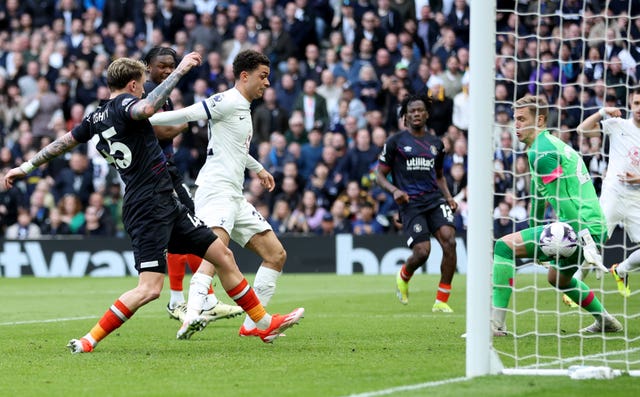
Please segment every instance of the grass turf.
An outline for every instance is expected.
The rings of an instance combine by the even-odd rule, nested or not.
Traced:
[[[417,275],[411,283],[410,305],[403,306],[394,298],[394,276],[285,275],[279,281],[278,290],[269,308],[271,312],[287,312],[298,306],[306,307],[305,319],[272,345],[264,344],[256,338],[241,338],[236,334],[243,319],[219,320],[185,342],[174,339],[179,323],[168,318],[165,309],[168,298],[168,282],[160,299],[145,306],[132,319],[102,342],[92,354],[71,355],[65,347],[68,339],[83,336],[120,294],[136,285],[137,278],[17,279],[0,279],[0,394],[27,396],[190,396],[194,395],[243,396],[345,396],[353,394],[417,396],[430,395],[447,396],[474,395],[478,396],[581,395],[615,392],[630,395],[638,383],[634,378],[622,376],[612,381],[575,381],[565,377],[536,377],[492,376],[463,380],[465,373],[465,340],[459,337],[465,330],[465,276],[456,275],[451,301],[454,314],[430,313],[437,284],[437,276]],[[524,336],[520,338],[507,337],[493,342],[499,350],[511,352],[516,339],[524,352],[539,346],[557,345],[558,338],[548,337]],[[555,314],[538,315],[538,329],[555,329],[559,325],[574,332],[582,317],[561,306],[561,322]],[[557,295],[554,291],[536,295],[525,292],[516,294],[518,309],[522,310],[534,299],[551,311],[557,307]],[[567,336],[562,343],[564,354],[576,354],[587,343],[586,352],[597,351],[603,340]],[[535,327],[534,317],[526,312],[518,317],[518,332]],[[622,311],[622,299],[607,295],[609,311]],[[635,295],[626,301],[628,313],[637,313],[640,308]],[[629,335],[640,335],[637,317],[627,323]],[[518,286],[534,281],[531,275],[522,275]],[[219,286],[218,295],[230,303]],[[438,381],[455,380],[439,386]],[[507,355],[502,359],[512,365]]]

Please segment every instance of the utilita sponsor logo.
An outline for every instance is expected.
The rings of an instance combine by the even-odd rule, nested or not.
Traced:
[[[416,157],[410,159],[406,161],[406,169],[409,171],[430,171],[434,167],[435,163],[435,159],[427,159],[420,157]]]
[[[93,252],[79,250],[69,254],[65,252],[56,251],[46,257],[43,251],[41,243],[36,241],[22,242],[3,242],[0,258],[1,275],[8,278],[16,278],[26,275],[32,275],[36,277],[80,277],[84,276],[103,277],[116,277],[136,274],[133,251],[126,251],[102,250]],[[30,267],[31,272],[27,271]]]

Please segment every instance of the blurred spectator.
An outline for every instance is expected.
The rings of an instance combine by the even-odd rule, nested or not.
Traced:
[[[282,175],[284,164],[289,161],[295,161],[295,159],[287,149],[287,142],[285,136],[279,132],[273,132],[271,135],[271,148],[264,164],[262,165],[277,179],[278,175]]]
[[[36,239],[41,237],[41,229],[34,223],[28,210],[24,208],[18,208],[17,222],[7,227],[5,234],[5,239]]]
[[[50,237],[54,237],[63,236],[71,234],[68,223],[63,222],[58,208],[54,207],[49,212],[48,217],[45,222],[41,227],[42,236]]]
[[[88,160],[87,155],[78,150],[72,152],[69,161],[69,167],[61,170],[55,181],[53,193],[57,200],[68,194],[74,194],[79,198],[83,206],[88,204],[90,194],[94,192],[93,179],[93,170]]]
[[[70,193],[63,196],[58,202],[58,209],[59,209],[62,221],[68,224],[70,229],[71,233],[76,234],[84,222],[83,206],[79,198],[74,193]]]
[[[84,215],[84,223],[80,227],[76,233],[84,236],[99,237],[109,237],[110,233],[107,226],[101,220],[98,214],[98,210],[94,206],[89,205],[85,210]]]
[[[331,24],[332,30],[339,32],[344,39],[345,44],[350,45],[354,43],[356,31],[358,24],[354,16],[354,6],[355,0],[340,0],[341,5],[340,12],[335,14]]]
[[[297,183],[295,178],[291,177],[284,177],[281,184],[281,192],[275,195],[274,199],[274,203],[280,200],[285,201],[288,205],[289,208],[294,209],[298,208],[301,198],[299,191],[299,187]]]
[[[469,128],[471,108],[470,104],[469,85],[469,72],[466,72],[463,76],[461,81],[462,87],[462,91],[457,94],[453,99],[452,124],[456,126],[457,128],[466,132]]]
[[[49,216],[49,208],[46,204],[46,196],[48,193],[48,191],[41,189],[35,189],[32,193],[29,200],[29,213],[32,221],[41,228],[46,222]]]
[[[7,227],[16,223],[18,218],[18,210],[24,199],[20,190],[16,187],[7,190],[4,184],[0,184],[0,232],[4,233]],[[0,169],[0,178],[4,179],[6,169]]]
[[[360,70],[359,77],[353,84],[354,95],[362,101],[367,111],[370,111],[378,108],[378,96],[381,88],[381,84],[377,77],[373,66],[369,65],[364,65]]]
[[[276,200],[273,207],[273,212],[272,210],[271,215],[268,219],[268,221],[275,233],[279,236],[287,232],[287,227],[291,214],[291,210],[286,200]]]
[[[447,60],[446,66],[446,70],[437,76],[441,79],[444,90],[445,96],[453,100],[456,95],[462,91],[462,81],[463,75],[460,70],[459,65],[458,59],[456,55],[451,55]]]
[[[308,133],[308,142],[302,145],[301,149],[300,164],[300,173],[303,179],[307,180],[313,172],[316,165],[320,160],[322,155],[322,133],[319,129],[315,128]]]
[[[105,205],[105,198],[101,192],[95,192],[91,194],[89,201],[89,206],[93,207],[100,223],[108,236],[114,236],[116,231],[115,222],[111,212]],[[85,211],[85,217],[86,215],[86,209]]]
[[[300,111],[303,116],[303,123],[305,131],[309,131],[314,128],[318,128],[324,131],[328,128],[329,122],[326,99],[317,93],[317,84],[312,78],[304,81],[303,86],[303,90],[294,102],[292,111]],[[304,141],[296,140],[301,143],[305,143]]]
[[[300,91],[297,87],[293,78],[291,74],[285,72],[280,79],[276,82],[275,87],[276,91],[276,95],[278,99],[278,103],[289,115],[292,111],[294,106],[295,101],[298,96]]]
[[[321,72],[320,79],[322,84],[317,87],[316,91],[320,96],[325,97],[328,117],[328,120],[331,121],[335,118],[338,112],[338,104],[343,91],[341,86],[337,85],[333,74],[330,70],[326,69]]]
[[[355,220],[352,220],[352,233],[355,235],[367,235],[384,233],[384,228],[378,221],[375,216],[375,212],[374,205],[368,201],[364,201],[359,209]]]
[[[327,212],[323,207],[318,206],[316,194],[313,190],[305,190],[299,204],[293,212],[289,220],[288,227],[288,231],[307,233],[315,233],[320,229],[320,225],[323,217]]]
[[[303,80],[308,80],[310,79],[316,82],[317,85],[321,84],[321,75],[324,70],[326,70],[326,66],[324,62],[320,60],[320,52],[318,46],[312,43],[307,45],[305,49],[305,54],[300,66],[300,70]]]
[[[253,143],[259,143],[268,141],[272,132],[277,131],[282,133],[287,130],[288,122],[287,111],[278,105],[275,88],[270,87],[265,90],[263,97],[263,102],[257,106],[252,115],[254,128]]]
[[[335,236],[335,228],[334,219],[332,215],[328,212],[323,215],[320,226],[316,231],[316,234],[322,236]]]
[[[27,119],[31,120],[32,130],[35,137],[48,136],[55,139],[55,134],[50,126],[50,122],[55,112],[59,110],[61,102],[58,96],[50,90],[50,86],[48,81],[44,75],[38,78],[38,91],[37,93],[24,98],[23,107],[24,114]]]
[[[376,163],[379,152],[378,148],[371,145],[371,137],[370,132],[366,129],[359,129],[356,134],[354,141],[355,145],[347,151],[341,163],[341,170],[344,180],[349,182],[354,181],[363,186],[362,179],[367,177],[374,163]]]
[[[222,61],[227,65],[231,65],[237,54],[242,51],[252,48],[252,43],[248,41],[247,30],[245,26],[241,25],[237,25],[233,30],[233,39],[230,39],[223,41],[220,52]]]
[[[504,236],[516,232],[515,224],[513,220],[509,215],[510,207],[505,201],[501,201],[496,209],[498,213],[498,217],[494,217],[493,226],[493,236],[494,240],[498,240],[500,238]]]
[[[442,82],[440,78],[432,75],[428,83],[428,94],[432,99],[432,110],[429,116],[428,127],[438,136],[443,136],[452,122],[453,110],[453,101],[445,96]]]

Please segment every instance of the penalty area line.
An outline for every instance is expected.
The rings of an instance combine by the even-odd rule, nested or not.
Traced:
[[[8,322],[0,323],[0,326],[23,325],[28,324],[51,323],[71,321],[91,319],[98,318],[98,316],[93,316],[73,317],[53,319],[41,320],[16,321],[12,322]]]
[[[436,381],[426,382],[417,384],[393,387],[391,388],[368,392],[353,394],[344,397],[369,397],[382,396],[394,394],[399,392],[416,390],[440,386],[469,380],[471,378],[463,377],[459,377],[457,378],[453,378]]]

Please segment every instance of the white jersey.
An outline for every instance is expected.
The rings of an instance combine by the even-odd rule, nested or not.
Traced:
[[[633,185],[628,185],[624,184],[618,180],[618,175],[630,172],[640,175],[640,128],[636,127],[632,119],[624,119],[616,117],[601,121],[603,128],[603,133],[608,135],[610,144],[608,166],[606,176],[603,182],[607,188],[616,188],[626,187],[633,191],[638,191],[639,189]]]
[[[627,172],[640,174],[640,128],[636,127],[632,119],[611,118],[602,121],[603,133],[609,136],[610,144],[608,169],[603,183],[600,201],[607,223],[608,234],[609,238],[618,224],[623,227],[633,243],[640,242],[640,186],[636,184],[627,184],[619,181],[618,175]]]
[[[213,95],[201,102],[204,106],[209,120],[208,127],[208,141],[206,162],[200,171],[196,180],[196,185],[202,186],[215,180],[215,189],[222,195],[233,197],[241,197],[243,188],[245,168],[247,164],[250,143],[252,138],[253,130],[250,108],[250,103],[235,87],[224,92]]]

